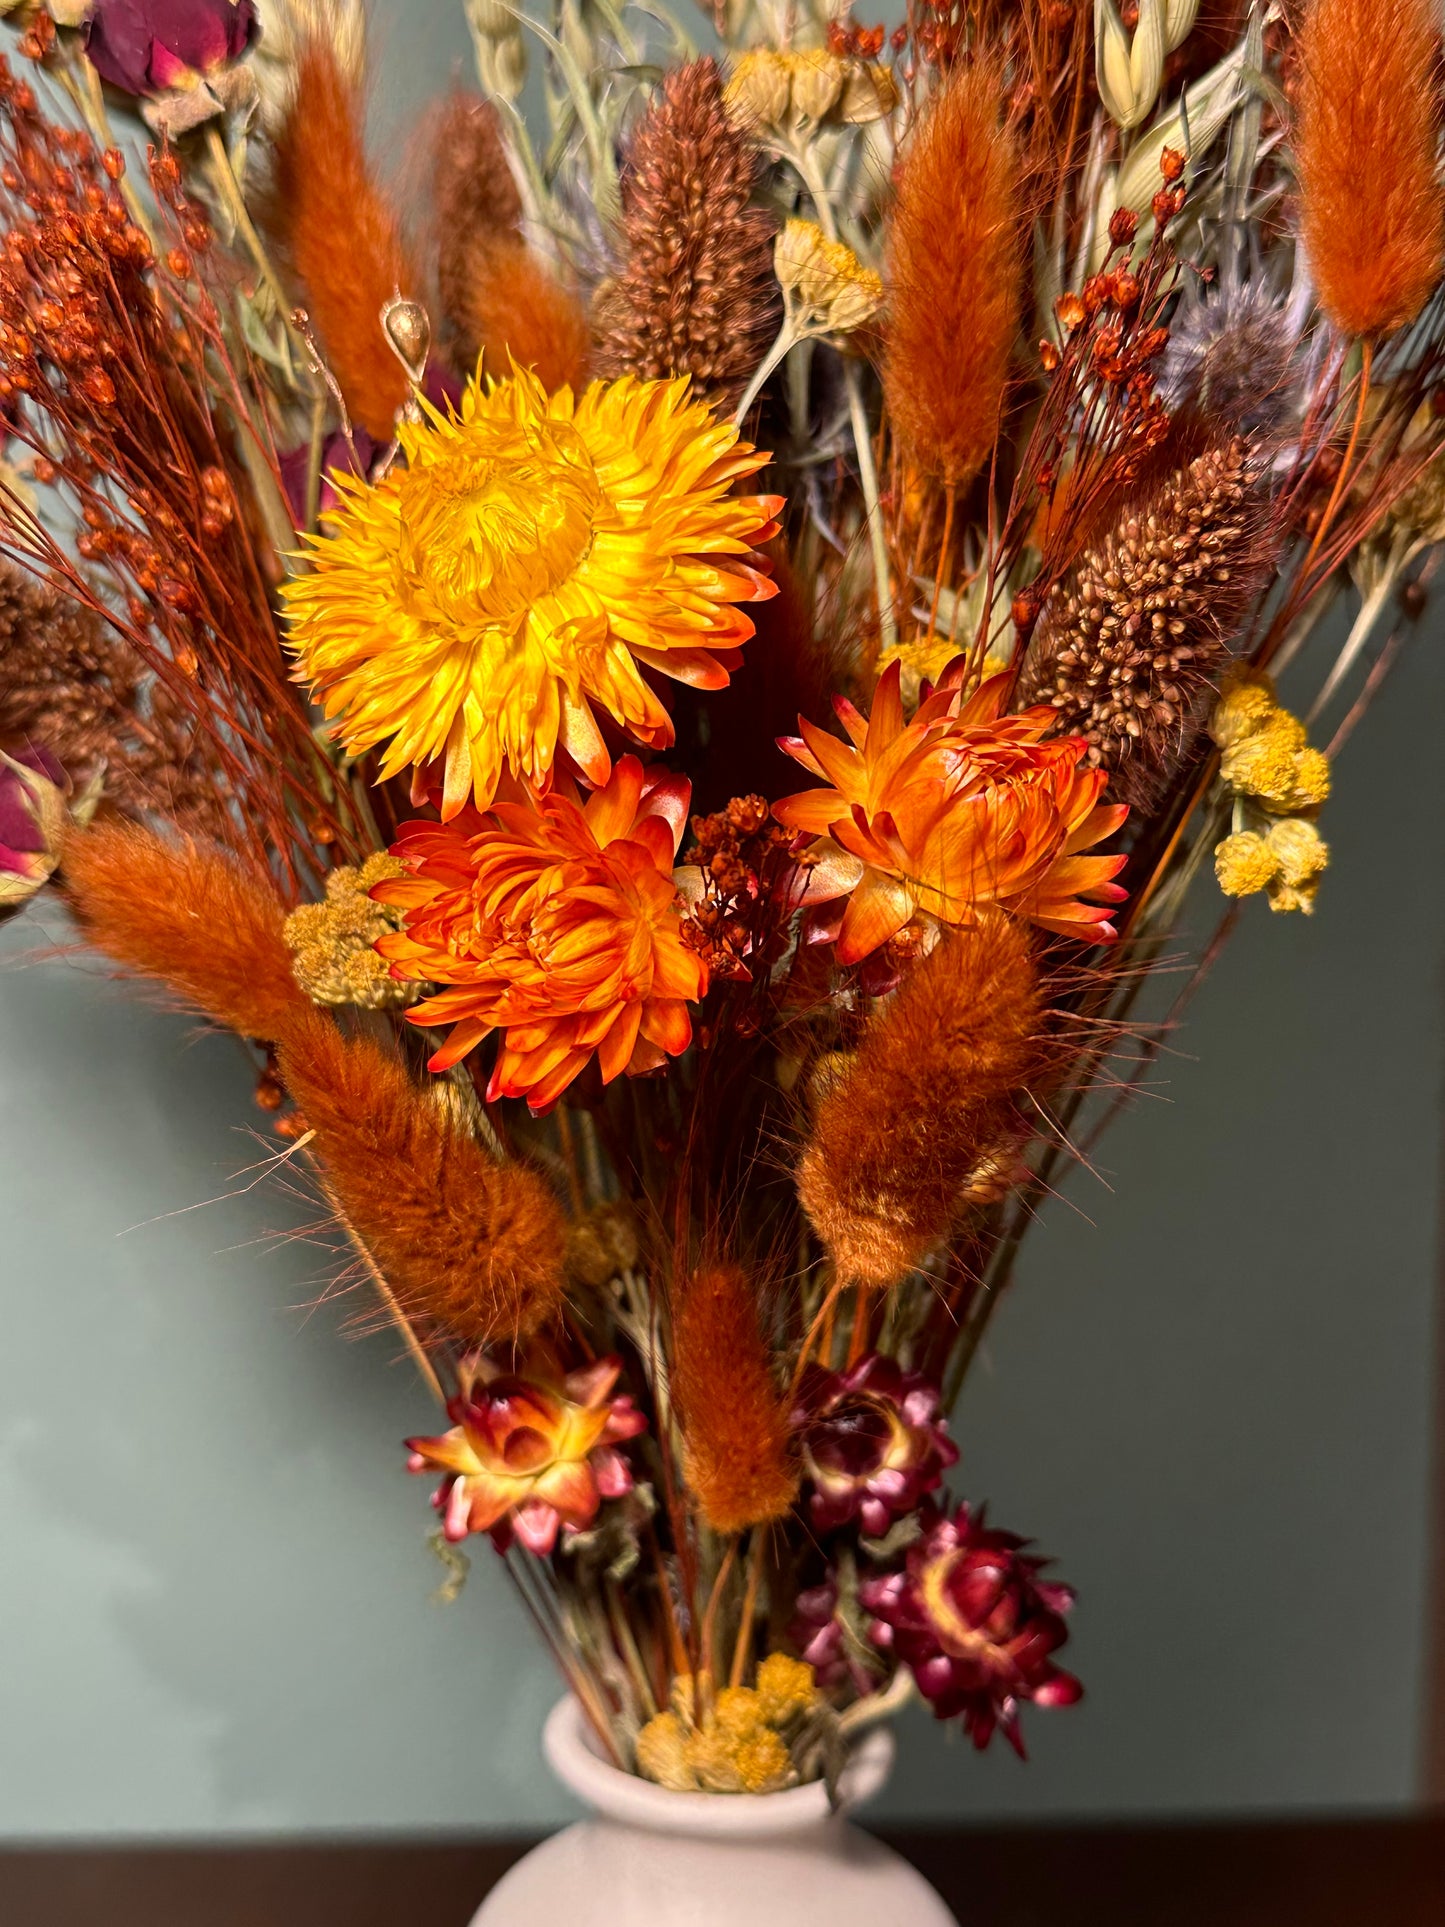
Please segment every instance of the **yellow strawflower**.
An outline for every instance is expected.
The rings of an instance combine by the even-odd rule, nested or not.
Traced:
[[[642,745],[658,749],[672,742],[671,719],[642,673],[646,669],[706,688],[727,683],[723,655],[751,637],[754,625],[738,606],[775,593],[752,553],[774,533],[780,497],[728,493],[768,459],[689,395],[687,380],[594,382],[576,398],[567,387],[549,397],[531,373],[517,371],[497,384],[470,383],[455,416],[428,409],[424,421],[399,427],[405,461],[376,485],[337,474],[338,503],[309,547],[310,569],[284,588],[299,670],[353,755],[384,746],[380,777],[431,764],[442,781],[442,815],[450,818],[473,796],[479,808],[491,804],[505,768],[540,792],[549,788],[559,750],[596,786],[606,782],[611,763],[593,710],[602,710]]]

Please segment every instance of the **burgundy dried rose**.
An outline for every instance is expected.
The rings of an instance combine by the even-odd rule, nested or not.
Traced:
[[[892,1520],[916,1509],[921,1499],[940,1485],[944,1471],[958,1460],[957,1448],[948,1437],[937,1388],[919,1375],[903,1372],[896,1360],[873,1353],[842,1374],[812,1366],[804,1376],[793,1420],[799,1434],[805,1479],[812,1487],[808,1503],[810,1521],[818,1531],[832,1530],[857,1518],[865,1534],[882,1538]]]
[[[29,746],[13,757],[0,751],[0,910],[16,907],[35,894],[49,878],[58,863],[66,818],[68,787],[64,772],[54,757],[42,749]]]
[[[982,1509],[975,1517],[962,1502],[953,1517],[929,1509],[923,1537],[909,1550],[904,1569],[860,1584],[860,1603],[875,1616],[868,1632],[876,1645],[908,1666],[918,1687],[939,1719],[959,1718],[977,1748],[984,1748],[998,1727],[1022,1758],[1025,1751],[1017,1720],[1021,1701],[1057,1707],[1077,1702],[1083,1690],[1077,1679],[1053,1665],[1052,1655],[1068,1638],[1064,1617],[1074,1602],[1070,1588],[1037,1577],[1047,1561],[1025,1553],[1026,1540],[987,1527]]]
[[[85,25],[85,49],[93,66],[105,81],[132,95],[146,97],[171,89],[186,88],[244,54],[259,30],[255,0],[95,0]]]

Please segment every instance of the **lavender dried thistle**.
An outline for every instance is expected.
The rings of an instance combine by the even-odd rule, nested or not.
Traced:
[[[767,211],[750,205],[760,165],[756,150],[727,118],[717,64],[708,56],[669,74],[629,144],[623,176],[622,260],[618,273],[599,290],[594,310],[595,372],[610,379],[627,373],[650,379],[690,374],[701,394],[724,410],[736,405],[776,326],[781,303],[771,263],[775,224]]]
[[[1112,798],[1146,808],[1193,745],[1215,677],[1229,656],[1230,645],[1263,585],[1269,558],[1265,495],[1246,440],[1236,436],[1174,472],[1141,506],[1130,508],[1097,548],[1088,550],[1072,572],[1049,592],[1019,686],[1022,702],[1051,704],[1059,713],[1059,733],[1083,735],[1089,743],[1088,762],[1110,770]]]

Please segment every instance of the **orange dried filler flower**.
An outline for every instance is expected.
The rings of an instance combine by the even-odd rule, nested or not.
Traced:
[[[609,783],[583,805],[563,793],[496,806],[484,815],[470,808],[451,823],[409,825],[393,851],[413,874],[376,885],[373,896],[405,911],[406,929],[377,943],[396,975],[446,985],[407,1013],[410,1022],[453,1025],[449,1038],[430,1060],[432,1070],[448,1068],[498,1029],[505,1033],[488,1089],[488,1098],[525,1096],[535,1111],[550,1105],[595,1055],[604,1080],[653,1069],[688,1047],[692,1033],[688,1005],[706,993],[707,967],[685,945],[671,870],[687,817],[691,786],[664,772],[648,772],[631,756],[620,759]]]
[[[966,703],[959,703],[963,660],[956,660],[911,722],[905,723],[896,661],[880,678],[869,719],[842,698],[835,703],[848,743],[801,719],[802,737],[783,743],[788,754],[831,786],[789,796],[774,806],[784,825],[811,837],[803,902],[840,907],[831,919],[814,918],[814,939],[836,932],[838,961],[857,964],[922,913],[948,925],[971,925],[986,908],[996,905],[1045,929],[1095,943],[1114,937],[1109,908],[1126,894],[1113,881],[1125,857],[1083,855],[1121,825],[1128,809],[1099,801],[1108,775],[1082,765],[1089,745],[1080,737],[1043,741],[1057,718],[1045,705],[1014,715],[1002,714],[1010,680],[1006,673],[986,681]]]

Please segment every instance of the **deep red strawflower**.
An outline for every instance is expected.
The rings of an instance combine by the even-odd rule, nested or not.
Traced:
[[[894,1359],[873,1353],[840,1374],[815,1366],[805,1372],[792,1420],[799,1436],[805,1480],[810,1484],[808,1515],[815,1529],[828,1532],[857,1518],[864,1533],[881,1539],[893,1519],[915,1510],[922,1498],[940,1485],[945,1470],[957,1461],[958,1449],[948,1437],[937,1388],[918,1374],[905,1373]]]
[[[909,1551],[904,1569],[860,1584],[859,1601],[874,1617],[868,1633],[877,1646],[908,1666],[919,1689],[939,1719],[960,1718],[977,1749],[985,1748],[997,1728],[1022,1758],[1026,1756],[1017,1716],[1023,1700],[1050,1707],[1072,1704],[1083,1695],[1080,1681],[1054,1665],[1052,1656],[1068,1637],[1064,1616],[1074,1603],[1072,1589],[1037,1577],[1047,1561],[1026,1552],[1027,1540],[987,1527],[982,1508],[976,1516],[961,1502],[952,1517],[929,1508],[923,1536]]]

